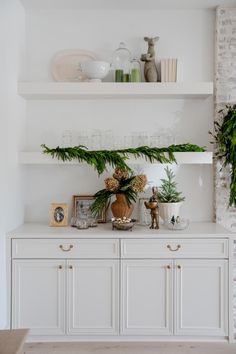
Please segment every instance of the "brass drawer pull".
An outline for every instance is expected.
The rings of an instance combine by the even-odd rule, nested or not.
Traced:
[[[174,249],[171,248],[171,245],[167,245],[167,247],[170,251],[175,252],[173,251],[178,251],[181,247],[181,245],[176,245],[178,246]]]
[[[177,265],[177,268],[180,269],[181,269],[181,265]]]
[[[60,265],[57,267],[61,270],[62,269],[62,265]]]
[[[170,267],[172,266],[168,265],[165,267],[169,270],[172,268]]]
[[[65,252],[69,252],[73,247],[73,245],[69,245],[69,247],[68,248],[64,248],[63,245],[61,245],[59,246],[61,250]]]
[[[70,264],[69,269],[73,269],[73,266],[71,265]]]

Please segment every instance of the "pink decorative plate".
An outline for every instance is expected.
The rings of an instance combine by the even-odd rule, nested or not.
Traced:
[[[52,61],[51,66],[51,70],[52,76],[55,81],[64,82],[73,82],[86,81],[87,79],[86,75],[82,72],[80,67],[80,63],[91,60],[96,60],[97,58],[95,53],[85,50],[81,50],[65,50],[60,52],[55,55]]]

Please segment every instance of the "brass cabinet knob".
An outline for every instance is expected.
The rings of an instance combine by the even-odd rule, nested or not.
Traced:
[[[166,267],[168,270],[172,268],[170,267],[172,266],[168,265]]]
[[[73,245],[69,245],[66,249],[63,245],[59,245],[59,247],[62,251],[67,252],[69,252],[73,247]]]
[[[177,265],[177,268],[180,269],[181,269],[181,265]]]
[[[71,265],[70,264],[69,269],[73,269],[73,266]]]
[[[58,268],[61,269],[62,269],[62,265],[59,265]]]
[[[181,245],[177,245],[177,246],[174,250],[171,246],[171,245],[168,244],[167,247],[169,250],[173,252],[178,251],[181,247]]]

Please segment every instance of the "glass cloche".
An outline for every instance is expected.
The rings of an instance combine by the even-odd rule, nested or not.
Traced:
[[[130,71],[131,53],[127,48],[124,42],[121,42],[119,46],[115,51],[113,54],[113,58],[112,62],[114,73],[115,71],[115,82],[129,82],[130,80]]]

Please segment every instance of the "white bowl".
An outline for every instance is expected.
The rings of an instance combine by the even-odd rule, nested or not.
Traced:
[[[80,63],[80,64],[82,71],[90,80],[91,81],[100,81],[105,77],[106,77],[110,70],[110,63],[102,61],[87,61]]]

